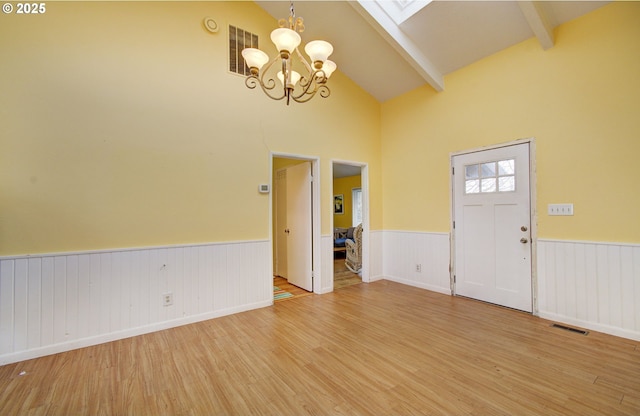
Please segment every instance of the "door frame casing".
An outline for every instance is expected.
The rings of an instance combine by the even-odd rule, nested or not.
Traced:
[[[273,249],[274,240],[273,229],[273,200],[274,178],[273,174],[274,158],[294,159],[308,161],[311,163],[312,183],[312,251],[313,293],[321,294],[322,271],[321,262],[321,246],[320,223],[321,219],[320,208],[320,158],[315,156],[311,156],[270,151],[269,158],[269,181],[270,185],[269,200],[269,246],[271,262],[270,263],[270,278],[273,279],[274,270],[273,265],[274,252]]]
[[[362,223],[363,227],[362,240],[362,270],[361,277],[363,282],[370,283],[370,218],[369,189],[368,164],[363,162],[349,161],[337,159],[331,159],[331,195],[334,196],[333,179],[333,172],[335,164],[347,165],[360,168],[362,199],[363,220]],[[330,273],[331,277],[331,291],[333,291],[333,281],[334,269],[332,260]],[[331,209],[330,223],[332,232],[334,231],[333,209]],[[333,260],[333,252],[327,253]]]
[[[454,157],[471,153],[476,153],[486,151],[522,144],[529,144],[529,183],[530,193],[529,197],[530,213],[531,262],[532,315],[539,316],[538,299],[537,247],[537,201],[536,154],[535,137],[518,139],[513,141],[460,151],[450,153],[449,157],[450,161],[449,173],[450,207],[450,288],[452,296],[456,296],[456,288],[454,278],[456,272],[455,245],[455,231],[453,227],[455,215],[454,195],[455,189],[454,177],[452,173]]]

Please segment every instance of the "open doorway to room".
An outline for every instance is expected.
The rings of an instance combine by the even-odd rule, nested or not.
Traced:
[[[333,288],[337,289],[363,282],[363,244],[365,208],[369,205],[365,203],[363,184],[363,166],[346,162],[333,162]]]
[[[273,278],[274,302],[312,294],[315,286],[313,271],[314,267],[314,203],[313,172],[316,161],[304,158],[277,156],[272,157],[272,210]]]

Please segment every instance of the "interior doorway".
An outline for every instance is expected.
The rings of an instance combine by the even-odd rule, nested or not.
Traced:
[[[332,223],[333,255],[333,290],[368,281],[368,249],[369,245],[368,234],[368,189],[367,166],[356,162],[332,161],[332,185],[333,207]]]
[[[272,236],[273,260],[274,300],[281,300],[317,291],[319,286],[315,274],[314,254],[317,244],[316,240],[318,235],[316,228],[318,215],[313,212],[317,210],[317,199],[313,178],[314,169],[317,170],[317,160],[301,157],[272,155]]]

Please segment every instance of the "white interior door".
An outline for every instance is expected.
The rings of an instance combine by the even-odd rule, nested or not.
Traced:
[[[527,143],[453,156],[454,240],[454,278],[456,294],[525,311],[532,312],[532,282],[531,273],[529,147]]]
[[[286,217],[287,225],[285,231],[287,242],[287,280],[292,284],[309,291],[313,291],[312,270],[312,179],[310,161],[287,168],[286,177]]]

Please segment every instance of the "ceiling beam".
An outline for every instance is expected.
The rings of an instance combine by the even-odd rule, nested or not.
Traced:
[[[540,3],[532,1],[517,1],[518,4],[522,12],[530,27],[540,43],[544,50],[546,50],[554,46],[554,40],[553,29]]]
[[[378,5],[376,1],[367,1],[360,0],[347,2],[365,19],[420,75],[423,79],[437,91],[440,92],[444,90],[444,79],[442,74],[421,51],[411,39],[406,35],[386,12]]]

